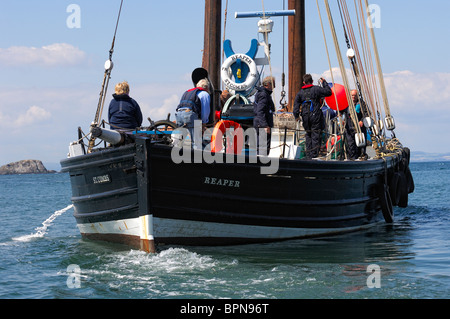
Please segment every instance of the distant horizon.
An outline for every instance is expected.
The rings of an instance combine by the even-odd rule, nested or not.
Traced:
[[[422,162],[437,162],[441,161],[443,162],[450,161],[450,152],[443,153],[439,153],[419,151],[411,151],[411,162],[415,163]],[[36,160],[41,161],[46,169],[50,171],[51,170],[55,171],[59,173],[61,169],[60,162],[44,161],[37,159],[24,159],[20,160],[7,163],[0,163],[0,167],[10,164],[26,160]],[[420,155],[425,156],[420,159]]]

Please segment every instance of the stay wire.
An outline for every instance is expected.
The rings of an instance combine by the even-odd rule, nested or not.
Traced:
[[[109,51],[109,59],[110,65],[105,71],[98,103],[96,112],[94,120],[91,126],[98,126],[100,119],[102,116],[104,106],[110,78],[111,78],[112,64],[112,55],[113,55],[116,38],[118,27],[122,9],[123,4],[123,0],[121,0],[118,16],[116,23],[114,34],[111,47]],[[95,138],[91,135],[89,142],[88,149],[89,154],[95,146],[94,144]]]

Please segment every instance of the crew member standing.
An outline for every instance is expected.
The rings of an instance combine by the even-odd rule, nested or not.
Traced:
[[[210,108],[209,81],[206,79],[202,79],[197,84],[195,88],[189,90],[184,93],[176,110],[175,116],[176,116],[177,125],[181,127],[186,127],[189,131],[191,138],[191,143],[196,146],[197,149],[201,147],[202,136],[194,136],[194,125],[196,120],[201,120],[202,124],[202,129],[199,133],[201,134],[207,123],[209,122]]]
[[[257,154],[264,155],[268,156],[270,151],[271,137],[271,130],[274,125],[273,116],[274,111],[275,113],[275,106],[271,95],[275,86],[275,78],[271,76],[267,76],[263,81],[261,87],[257,88],[257,92],[255,95],[254,110],[254,114],[253,125],[257,132]],[[264,130],[265,132],[267,142],[266,145],[260,145],[260,137],[261,137],[260,130]],[[264,140],[261,139],[261,144],[264,144]]]
[[[345,113],[347,117],[346,126],[346,136],[348,147],[348,153],[349,159],[358,159],[362,155],[366,155],[366,146],[359,147],[356,145],[355,136],[357,130],[354,126],[353,122],[347,109]],[[352,90],[351,95],[353,102],[355,106],[355,110],[357,115],[357,120],[361,131],[365,138],[367,138],[367,130],[363,123],[363,116],[362,109],[364,101],[361,102],[359,99],[358,92],[357,90]]]
[[[319,81],[320,86],[313,86],[313,77],[309,74],[305,74],[303,77],[303,86],[296,96],[293,111],[294,117],[298,120],[301,112],[304,128],[306,132],[305,143],[306,141],[306,157],[309,159],[318,157],[321,143],[321,133],[323,129],[323,114],[321,109],[322,99],[332,95],[331,89],[325,79],[321,78]]]

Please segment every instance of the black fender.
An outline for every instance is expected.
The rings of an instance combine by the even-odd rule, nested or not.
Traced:
[[[399,176],[400,175],[398,188],[399,194],[399,199],[398,206],[404,208],[408,207],[408,193],[409,187],[408,182],[406,176],[404,172],[399,172]]]
[[[389,192],[393,206],[398,206],[398,204],[400,200],[400,192],[399,188],[400,184],[400,174],[399,172],[395,172],[393,175],[389,184]]]
[[[389,188],[386,184],[383,184],[379,189],[379,197],[382,211],[384,219],[385,219],[386,223],[393,223],[394,219],[394,212],[392,202],[390,195]]]

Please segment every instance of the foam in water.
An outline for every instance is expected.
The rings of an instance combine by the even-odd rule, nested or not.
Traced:
[[[54,212],[50,217],[43,222],[41,227],[37,227],[35,233],[18,237],[11,238],[15,241],[26,242],[28,242],[35,239],[42,238],[44,237],[47,232],[48,229],[56,218],[64,213],[73,207],[73,205],[70,205],[65,208]]]

